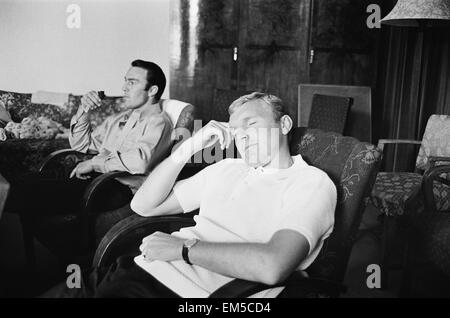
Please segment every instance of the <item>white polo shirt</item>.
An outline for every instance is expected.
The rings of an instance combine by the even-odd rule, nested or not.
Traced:
[[[293,156],[294,164],[286,169],[269,169],[249,167],[242,159],[225,159],[204,169],[191,178],[177,182],[174,187],[174,193],[185,213],[200,208],[199,214],[194,217],[196,225],[171,234],[184,239],[195,238],[210,242],[227,242],[264,243],[269,241],[274,233],[285,228],[301,233],[308,241],[310,248],[308,255],[299,265],[298,270],[305,270],[316,258],[325,240],[332,232],[334,221],[334,212],[336,204],[336,188],[325,172],[306,163],[301,156]],[[146,262],[142,256],[136,256],[135,262],[176,293],[183,297],[207,297],[217,289],[234,279],[195,265],[189,265],[183,261],[164,262],[160,261]],[[258,294],[258,298],[276,296],[282,289],[276,288]]]

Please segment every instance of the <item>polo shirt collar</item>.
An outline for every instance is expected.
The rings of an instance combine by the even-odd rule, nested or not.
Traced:
[[[278,174],[282,174],[282,175],[291,173],[294,170],[302,166],[306,165],[305,161],[302,158],[300,154],[293,156],[290,157],[293,159],[293,163],[290,167],[285,169],[275,168],[266,168],[261,166],[257,167],[249,167],[249,172],[253,174],[268,175]]]

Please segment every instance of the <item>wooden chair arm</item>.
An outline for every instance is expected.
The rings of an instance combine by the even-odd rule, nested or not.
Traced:
[[[436,166],[436,162],[450,162],[450,157],[433,156],[429,156],[428,159],[432,167]]]
[[[403,139],[380,139],[378,142],[378,146],[377,146],[382,152],[384,149],[385,144],[413,144],[420,145],[422,141]]]
[[[94,268],[108,265],[119,256],[121,256],[121,252],[126,253],[130,253],[129,247],[132,247],[137,256],[139,252],[139,246],[142,238],[156,231],[161,231],[167,233],[179,230],[180,228],[195,225],[191,212],[182,216],[143,217],[136,214],[128,217],[115,224],[106,234],[101,241],[94,255],[93,264]]]
[[[70,155],[85,156],[92,155],[90,154],[83,153],[72,149],[62,149],[53,152],[46,157],[40,166],[38,171],[41,173],[48,169],[48,168],[55,160],[65,156]]]
[[[127,172],[123,171],[114,171],[98,175],[87,187],[84,192],[82,200],[82,213],[91,213],[96,212],[92,210],[94,199],[95,195],[110,181],[120,177],[131,176],[131,174]]]

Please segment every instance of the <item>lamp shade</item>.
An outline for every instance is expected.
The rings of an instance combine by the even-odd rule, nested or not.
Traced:
[[[398,2],[389,14],[381,20],[381,23],[388,25],[409,27],[430,26],[450,26],[450,0],[398,0]]]

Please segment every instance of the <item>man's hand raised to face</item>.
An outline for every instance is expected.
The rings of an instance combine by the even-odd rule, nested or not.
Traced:
[[[196,153],[215,144],[216,142],[220,142],[221,149],[225,149],[229,147],[233,140],[233,137],[231,131],[227,122],[218,122],[213,120],[199,130],[190,138],[179,147],[172,155],[172,159],[180,163],[184,163]]]
[[[212,120],[206,125],[201,129],[194,134],[192,138],[192,142],[194,147],[194,151],[197,152],[209,147],[213,145],[218,141],[220,144],[222,150],[228,148],[233,141],[233,137],[231,131],[227,122],[219,122]]]
[[[93,91],[90,91],[81,98],[81,103],[80,108],[86,113],[92,110],[96,109],[101,106],[101,100],[97,92]]]

